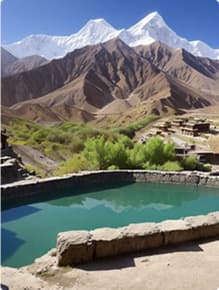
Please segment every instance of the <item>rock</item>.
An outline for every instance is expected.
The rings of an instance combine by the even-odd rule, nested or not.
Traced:
[[[95,258],[100,258],[112,256],[117,256],[115,255],[121,254],[123,246],[123,236],[122,231],[120,228],[116,229],[112,228],[100,228],[102,229],[97,229],[93,231],[91,231],[92,242],[95,248]]]
[[[68,232],[63,232],[58,234],[57,243],[57,257],[58,265],[61,266],[72,265],[90,261],[93,259],[94,252],[94,248],[92,243],[91,242],[91,234],[87,231],[72,231]]]
[[[190,217],[179,220],[169,220],[159,223],[151,223],[131,224],[127,227],[115,228],[102,228],[91,231],[74,231],[61,233],[58,235],[57,248],[57,258],[59,266],[63,266],[77,264],[105,257],[116,256],[127,253],[131,253],[170,245],[179,244],[184,242],[193,241],[200,239],[219,236],[219,211],[205,216],[198,216]]]
[[[210,214],[205,216],[204,215],[192,217],[188,217],[184,219],[189,225],[191,230],[190,233],[190,239],[192,240],[196,240],[200,239],[204,237],[206,238],[213,237],[217,235],[219,235],[219,223],[215,215]]]
[[[158,228],[156,223],[141,223],[139,224],[131,224],[125,228],[124,232],[123,234],[127,241],[125,242],[128,244],[129,250],[128,252],[136,252],[149,249],[156,248],[161,246],[163,242],[163,238],[159,228]]]
[[[215,217],[218,222],[219,222],[219,211],[217,212],[213,212],[208,215]]]
[[[139,224],[131,224],[125,228],[123,234],[127,250],[125,251],[128,252],[134,252],[155,248],[162,246],[163,242],[163,237],[156,223],[141,223]]]
[[[58,249],[54,248],[50,250],[47,254],[51,256],[51,257],[55,257],[57,254],[57,250]]]
[[[169,245],[181,243],[186,241],[190,240],[188,236],[189,234],[189,227],[187,223],[183,220],[168,220],[158,224],[158,228],[159,228],[163,235],[164,241],[164,245]]]

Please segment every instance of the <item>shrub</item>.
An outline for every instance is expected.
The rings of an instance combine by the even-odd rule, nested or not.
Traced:
[[[48,138],[47,139],[49,142],[63,144],[69,144],[71,142],[72,136],[68,133],[63,132],[59,130],[54,131],[54,130],[48,134]]]
[[[31,173],[32,172],[33,172],[38,176],[42,178],[46,177],[46,171],[44,171],[44,170],[29,164],[24,164],[24,168]]]
[[[59,169],[57,169],[54,173],[54,175],[62,175],[71,173],[76,172],[82,171],[83,170],[87,170],[89,167],[88,161],[84,158],[81,156],[77,154],[75,154],[72,158],[66,161],[61,163]]]
[[[151,123],[158,119],[159,117],[152,114],[139,121],[132,124],[126,127],[123,127],[115,128],[114,131],[120,133],[118,134],[123,134],[129,137],[129,138],[133,138],[135,134],[136,131],[138,131]]]
[[[179,171],[183,169],[181,165],[178,161],[169,161],[165,162],[161,167],[160,170],[169,171]]]
[[[106,140],[104,136],[100,136],[100,137],[90,139],[86,141],[85,146],[85,147],[82,153],[84,157],[88,160],[91,166],[95,169],[106,169],[111,166],[113,165],[119,168],[127,168],[128,164],[127,162],[128,160],[128,153],[126,147],[127,143],[126,145],[127,140],[123,138],[115,142],[110,141]]]
[[[185,170],[194,170],[198,168],[199,162],[197,159],[197,157],[193,156],[186,156],[188,157],[184,157],[181,162],[182,166]]]
[[[207,172],[210,172],[212,170],[212,166],[209,164],[204,164],[200,163],[198,167],[198,171],[199,170]]]
[[[147,158],[145,151],[145,146],[144,146],[141,144],[136,143],[133,148],[132,150],[129,150],[128,155],[129,160],[128,161],[129,168],[136,169],[140,169],[144,167],[144,163],[146,162],[146,156]]]
[[[39,130],[35,132],[34,132],[31,138],[31,139],[34,145],[35,143],[39,144],[43,142],[47,139],[49,132],[50,131],[44,128],[43,128]]]
[[[118,166],[114,165],[112,165],[108,167],[107,170],[115,170],[119,169]]]
[[[72,139],[70,145],[69,143],[69,148],[72,153],[78,153],[84,149],[84,141],[80,138],[78,136],[74,136]]]
[[[144,145],[145,147],[145,152],[147,161],[151,164],[161,165],[165,163],[167,161],[172,160],[172,161],[176,158],[175,151],[174,147],[175,148],[173,143],[168,143],[164,144],[164,143],[160,137],[153,137],[148,140],[148,142]]]

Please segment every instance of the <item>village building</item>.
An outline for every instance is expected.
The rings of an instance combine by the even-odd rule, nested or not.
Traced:
[[[192,136],[197,136],[202,133],[208,133],[210,130],[210,123],[205,121],[203,123],[203,121],[201,122],[189,122],[184,124],[181,128],[181,132],[184,134],[186,134]]]
[[[171,125],[175,127],[179,127],[183,126],[187,121],[188,123],[188,119],[186,118],[178,118],[174,119],[171,123]]]
[[[187,144],[180,146],[176,146],[175,148],[175,152],[177,156],[184,156],[188,154],[191,150],[195,150],[195,145],[191,144]]]
[[[198,158],[200,162],[204,163],[208,163],[214,165],[219,165],[219,153],[217,153],[210,151],[195,151],[194,153]]]
[[[170,127],[171,127],[171,126],[170,122],[162,122],[164,123],[159,123],[155,125],[154,124],[154,128],[158,129],[160,131],[164,132],[168,132]]]

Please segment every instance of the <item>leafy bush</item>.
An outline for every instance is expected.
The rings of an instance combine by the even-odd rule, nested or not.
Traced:
[[[153,115],[150,115],[141,120],[126,127],[123,127],[115,128],[114,131],[127,136],[130,138],[133,138],[135,134],[136,131],[138,131],[151,123],[158,119],[159,117],[152,114]]]
[[[114,165],[112,165],[108,167],[107,170],[115,170],[119,169],[118,166]]]
[[[157,137],[153,137],[148,140],[148,141],[145,145],[144,144],[145,148],[146,159],[150,164],[161,165],[168,161],[173,161],[176,157],[175,152],[175,148],[173,143],[167,143],[165,144],[161,138]]]
[[[146,160],[147,158],[146,153],[145,146],[141,145],[143,144],[136,143],[133,148],[134,149],[129,150],[129,154],[128,167],[134,169],[139,169],[144,168],[144,163],[148,160]]]
[[[32,146],[41,151],[47,156],[52,159],[61,162],[59,170],[56,171],[56,174],[64,174],[89,169],[143,169],[166,170],[180,170],[183,168],[187,170],[192,170],[201,168],[197,158],[190,156],[178,161],[175,154],[174,143],[165,143],[160,137],[153,137],[148,140],[146,144],[140,144],[136,143],[125,135],[132,135],[137,131],[156,119],[158,117],[150,116],[141,121],[133,124],[125,128],[119,128],[112,130],[93,128],[85,124],[66,122],[55,126],[47,127],[46,128],[33,122],[19,120],[10,124],[7,129],[10,136],[10,143]],[[207,167],[201,170],[207,170]]]
[[[33,172],[38,176],[42,178],[44,178],[46,176],[46,172],[42,169],[40,169],[37,167],[33,166],[29,164],[24,164],[24,168],[31,173],[32,172]]]
[[[186,156],[188,157],[184,157],[181,162],[182,165],[185,170],[194,170],[198,168],[199,162],[197,159],[197,157],[193,156]]]
[[[128,154],[126,147],[127,142],[126,138],[122,138],[115,142],[105,139],[103,135],[99,137],[90,139],[86,141],[85,146],[85,147],[82,153],[84,157],[88,160],[90,164],[93,169],[106,169],[113,165],[119,168],[127,168]]]
[[[125,137],[119,139],[113,142],[107,139],[103,136],[99,137],[93,138],[86,141],[84,149],[82,153],[85,158],[89,161],[90,166],[94,169],[106,169],[110,167],[115,166],[115,168],[126,169],[124,168],[140,169],[144,168],[151,169],[155,169],[164,164],[168,161],[172,161],[176,158],[175,154],[174,145],[171,143],[164,144],[164,142],[158,137],[154,137],[149,140],[145,145],[136,143],[135,144]],[[169,164],[169,166],[175,166],[179,171],[181,168],[177,162],[173,164]]]
[[[89,167],[88,161],[84,158],[81,156],[77,154],[76,153],[73,157],[65,162],[62,162],[60,165],[59,169],[57,169],[54,173],[54,175],[62,175],[71,173],[76,172],[82,171],[83,170],[87,170]]]
[[[209,164],[204,164],[203,167],[203,171],[211,172],[210,171],[212,170],[212,166]]]
[[[72,137],[70,133],[60,132],[59,131],[61,130],[57,130],[57,132],[53,130],[53,131],[49,133],[47,139],[49,142],[63,144],[69,144],[69,142],[71,142]]]
[[[178,161],[168,161],[164,163],[160,168],[160,170],[169,171],[179,171],[183,169],[181,165]]]
[[[83,138],[82,140],[79,136],[75,136],[71,141],[69,145],[69,150],[73,153],[78,153],[84,149],[84,143]]]

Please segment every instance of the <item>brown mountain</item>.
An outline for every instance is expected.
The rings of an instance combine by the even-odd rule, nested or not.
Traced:
[[[4,72],[4,76],[10,76],[16,74],[18,74],[25,71],[29,71],[33,69],[41,66],[47,63],[48,61],[48,60],[42,57],[37,55],[32,55],[34,56],[30,56],[20,59],[19,59],[14,62],[6,67],[5,66]]]
[[[164,72],[169,75],[194,88],[207,93],[207,91],[211,95],[219,96],[219,61],[206,58],[197,57],[188,52],[183,49],[175,49],[171,48],[166,45],[159,42],[155,42],[148,46],[139,46],[135,48],[136,52],[149,61],[155,65]]]
[[[134,49],[129,47],[117,38],[106,43],[86,47],[76,50],[60,59],[53,60],[46,64],[32,70],[7,77],[2,80],[2,104],[10,107],[14,112],[18,112],[27,118],[38,121],[48,119],[49,115],[54,121],[61,120],[72,120],[89,121],[104,115],[117,114],[137,114],[143,110],[145,114],[154,113],[158,114],[181,113],[185,110],[203,107],[219,103],[219,61],[196,57],[185,51],[173,49],[159,42],[154,43],[148,46],[141,46]]]
[[[23,58],[19,59],[14,56],[6,50],[3,48],[1,48],[1,59],[2,63],[1,70],[1,76],[4,77],[9,76],[20,73],[25,71],[29,71],[42,65],[47,63],[49,61],[48,60],[40,56],[36,55],[30,56]]]
[[[6,68],[11,65],[16,61],[19,59],[17,58],[13,55],[3,48],[1,46],[1,75],[3,78],[6,74],[5,71],[6,73]]]
[[[126,98],[135,88],[159,73],[159,70],[118,39],[106,43],[90,46],[77,50],[69,54],[64,58],[51,61],[47,64],[33,70],[2,79],[2,104],[8,106],[12,105],[19,102],[45,96],[44,98],[36,101],[44,102],[50,106],[59,105],[63,103],[69,106],[75,106],[91,110],[95,110],[102,107],[117,98]]]

